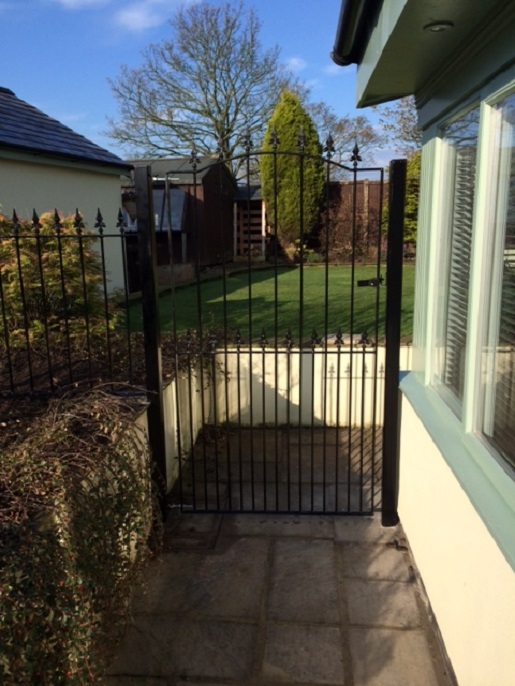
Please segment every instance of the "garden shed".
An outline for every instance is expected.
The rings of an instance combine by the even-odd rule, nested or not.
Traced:
[[[9,89],[0,87],[0,212],[11,217],[15,209],[20,219],[31,219],[34,209],[39,214],[57,209],[60,215],[74,213],[79,209],[87,226],[93,228],[99,207],[109,231],[115,230],[120,204],[119,196],[120,176],[129,175],[131,166],[116,156],[18,97]],[[108,241],[106,264],[109,274],[109,288],[123,287],[122,253],[119,242]]]
[[[266,254],[266,247],[268,239],[268,234],[265,205],[263,200],[260,186],[250,186],[242,185],[237,188],[234,207],[234,253],[236,257],[243,258],[248,257],[249,249],[252,258],[264,258]]]
[[[174,256],[175,277],[181,279],[181,273],[188,275],[192,265],[199,264],[202,268],[217,265],[233,260],[233,209],[236,185],[232,175],[225,164],[212,157],[199,157],[194,169],[190,158],[178,158],[154,160],[142,159],[130,162],[135,167],[150,166],[153,180],[153,198],[160,279],[164,286],[169,280],[170,246]],[[125,211],[129,230],[136,230],[136,193],[133,181],[122,183],[122,204]],[[138,257],[136,235],[133,240],[129,236],[127,241],[129,276],[132,290],[137,290]],[[190,268],[181,269],[181,265],[190,265]]]

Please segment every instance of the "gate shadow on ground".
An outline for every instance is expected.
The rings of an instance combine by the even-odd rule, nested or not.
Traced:
[[[247,385],[240,380],[246,369],[237,368],[238,393],[233,390],[232,406],[228,399],[228,373],[223,374],[222,391],[215,390],[216,402],[212,401],[211,419],[215,418],[215,423],[205,423],[190,453],[181,460],[179,480],[172,494],[172,502],[200,511],[239,512],[372,513],[380,507],[381,488],[382,426],[344,423],[328,426],[319,408],[316,412],[313,387],[302,404],[294,402],[290,398],[303,395],[296,387],[302,383],[300,377],[283,389],[277,378],[275,387],[264,381],[264,372],[252,374]],[[352,419],[352,405],[348,405],[351,413],[345,413],[348,419]],[[262,353],[256,352],[255,357],[260,358]]]

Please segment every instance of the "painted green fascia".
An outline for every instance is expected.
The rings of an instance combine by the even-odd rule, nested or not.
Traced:
[[[371,32],[363,58],[357,70],[357,99],[358,107],[363,105],[368,84],[382,56],[386,45],[391,36],[408,0],[390,0],[384,2],[378,17],[377,23]]]

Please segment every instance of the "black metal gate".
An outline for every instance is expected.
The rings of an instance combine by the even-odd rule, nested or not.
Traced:
[[[367,514],[381,507],[385,376],[385,290],[382,286],[386,260],[384,227],[387,209],[383,168],[359,168],[356,149],[350,168],[333,161],[330,140],[321,158],[307,155],[301,146],[296,152],[282,152],[278,146],[266,153],[253,151],[250,144],[241,158],[241,181],[228,183],[227,160],[198,158],[194,152],[189,163],[167,174],[162,189],[162,204],[155,208],[161,229],[168,232],[169,288],[159,296],[161,332],[174,357],[174,381],[164,394],[165,423],[173,424],[174,458],[172,502],[182,508],[200,512],[223,512]],[[278,179],[281,161],[285,156],[296,169],[297,187],[282,188]],[[257,173],[264,155],[268,157],[272,181],[262,194]],[[316,214],[311,211],[313,170],[324,177]],[[402,248],[402,233],[396,249],[397,258]],[[284,194],[290,194],[290,205],[281,201]],[[391,309],[390,320],[399,320]]]

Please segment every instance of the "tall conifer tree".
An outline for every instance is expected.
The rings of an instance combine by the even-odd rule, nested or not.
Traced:
[[[304,241],[316,229],[324,196],[324,169],[321,157],[322,147],[313,121],[295,94],[290,91],[283,91],[280,100],[269,121],[262,149],[267,153],[276,150],[277,154],[263,155],[260,165],[263,196],[266,204],[268,221],[281,244],[285,247],[298,239]],[[305,152],[301,156],[282,154],[301,151]],[[277,180],[277,189],[275,189],[275,176]],[[302,177],[302,199],[301,196],[301,175]]]

